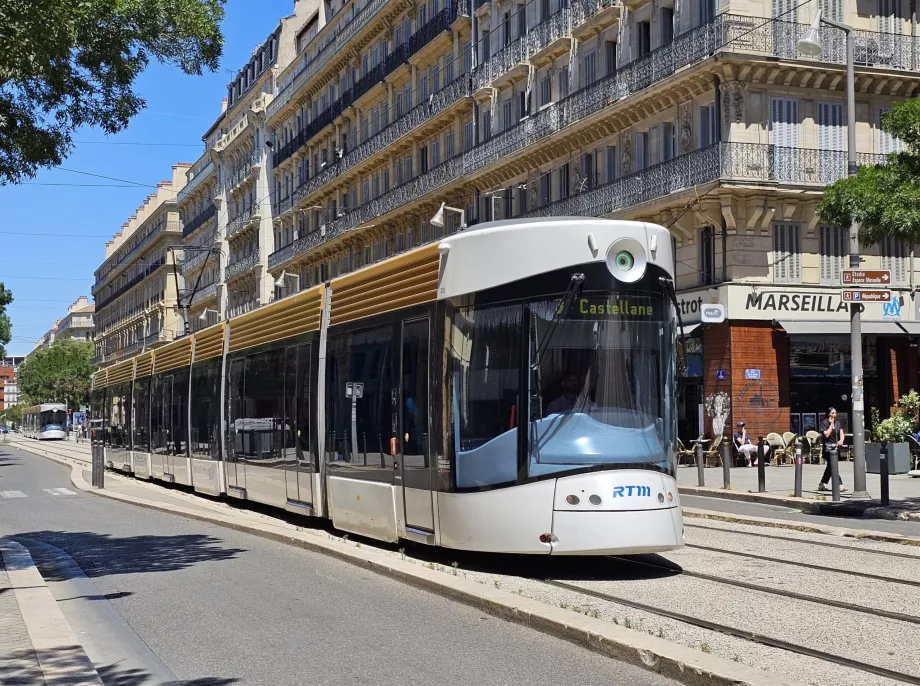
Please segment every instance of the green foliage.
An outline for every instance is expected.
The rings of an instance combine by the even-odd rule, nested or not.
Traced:
[[[879,422],[879,413],[877,408],[871,408],[872,428],[872,437],[875,442],[899,443],[904,441],[905,437],[913,433],[913,428],[917,420],[917,413],[920,408],[920,395],[913,389],[907,394],[902,396],[897,403],[897,407],[891,417]]]
[[[18,372],[20,391],[26,403],[33,404],[48,402],[67,402],[74,407],[86,403],[91,387],[91,375],[95,368],[89,363],[94,354],[94,346],[91,342],[71,340],[61,340],[48,347],[35,351],[21,365]]]
[[[880,128],[903,141],[904,152],[890,154],[885,164],[876,166],[861,166],[855,176],[842,179],[826,187],[817,211],[823,222],[847,228],[855,221],[861,223],[860,239],[867,244],[876,244],[889,235],[912,241],[920,241],[920,97],[894,105],[894,110],[883,115]]]
[[[119,132],[146,104],[133,90],[134,82],[152,59],[194,75],[217,68],[224,44],[219,25],[223,17],[225,0],[1,0],[0,5],[0,185],[33,177],[39,167],[59,165],[71,150],[73,131],[82,126],[100,127],[107,135]]]
[[[12,328],[11,322],[5,308],[13,302],[13,297],[11,292],[5,288],[4,284],[0,282],[0,357],[5,356],[5,346],[11,340]]]
[[[17,404],[0,412],[0,424],[17,426],[21,426],[22,420],[23,410],[25,406],[24,404]]]

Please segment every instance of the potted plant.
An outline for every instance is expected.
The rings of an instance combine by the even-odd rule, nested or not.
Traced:
[[[866,445],[866,455],[867,473],[880,473],[879,461],[882,444],[887,443],[888,468],[889,474],[905,474],[911,469],[911,459],[909,446],[905,438],[912,434],[920,402],[920,395],[914,389],[898,401],[897,406],[889,418],[879,421],[879,414],[876,408],[871,410],[873,442]]]

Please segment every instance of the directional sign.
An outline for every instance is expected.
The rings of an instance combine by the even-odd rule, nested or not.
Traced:
[[[889,270],[872,270],[844,269],[841,273],[841,283],[846,286],[888,286],[891,282],[891,275]]]
[[[892,301],[892,292],[889,290],[848,289],[841,290],[841,301],[848,302],[888,303]]]

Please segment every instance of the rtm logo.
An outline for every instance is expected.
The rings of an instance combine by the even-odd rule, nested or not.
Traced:
[[[631,486],[618,486],[613,488],[613,497],[623,497],[635,495],[641,497],[651,497],[651,488],[647,486]]]

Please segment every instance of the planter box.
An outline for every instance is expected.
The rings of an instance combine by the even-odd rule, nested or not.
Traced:
[[[911,457],[908,443],[902,443],[888,444],[888,452],[889,474],[906,474],[911,468]],[[866,443],[866,455],[867,473],[880,474],[879,459],[881,444],[877,443]]]

